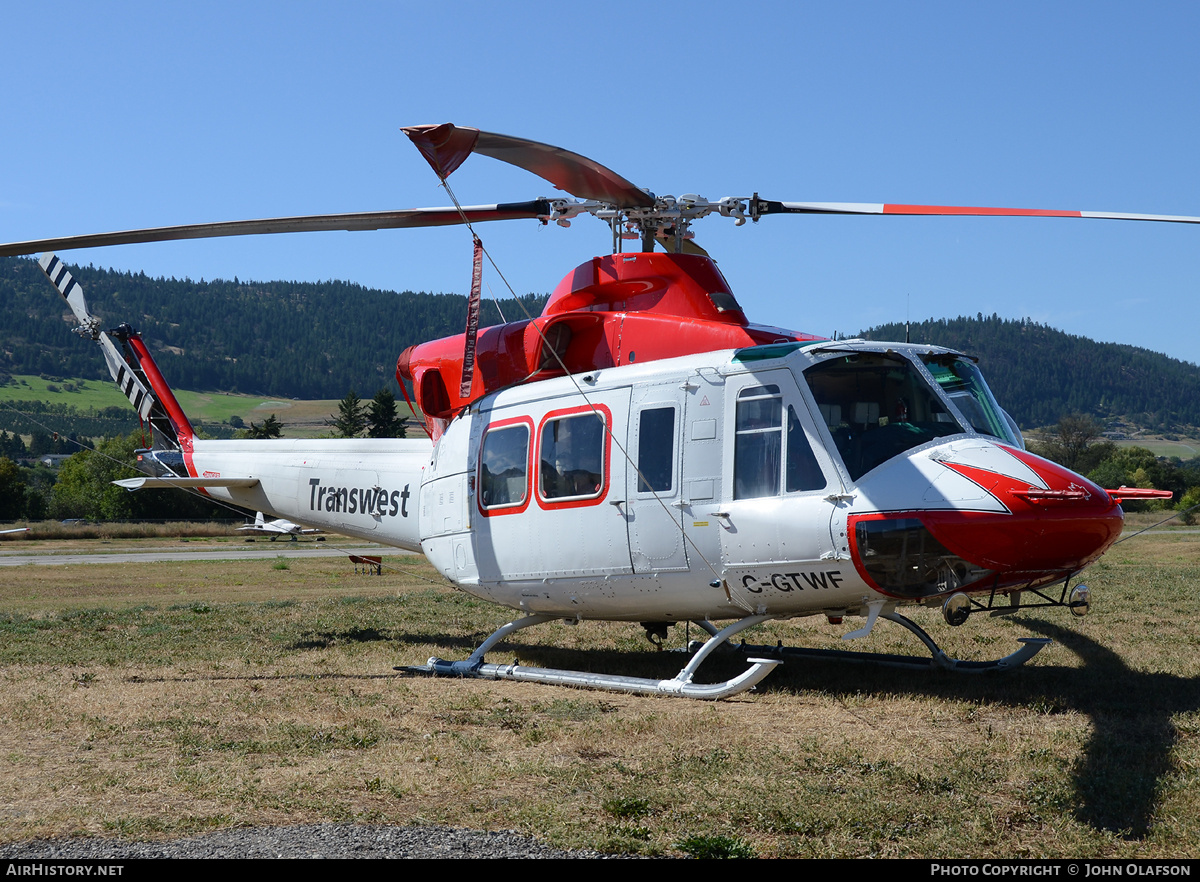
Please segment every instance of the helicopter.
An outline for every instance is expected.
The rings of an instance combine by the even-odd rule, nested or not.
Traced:
[[[433,660],[404,669],[434,675],[526,681],[716,700],[753,688],[783,660],[817,650],[730,644],[730,639],[766,621],[816,615],[865,619],[843,639],[866,638],[881,618],[899,624],[925,644],[929,658],[885,657],[882,661],[971,672],[1008,670],[1026,663],[1050,641],[1032,637],[1008,657],[980,662],[950,659],[927,632],[898,610],[918,606],[940,609],[947,624],[958,627],[977,614],[1001,615],[1048,606],[1086,615],[1091,592],[1075,578],[1117,540],[1123,525],[1122,501],[1170,494],[1130,488],[1107,490],[1027,450],[1018,427],[996,400],[970,355],[934,345],[826,338],[750,322],[716,263],[695,241],[691,224],[712,214],[743,224],[779,214],[841,214],[1065,217],[1200,224],[1199,217],[954,206],[786,202],[750,197],[657,196],[585,156],[539,142],[448,124],[403,128],[443,183],[473,153],[525,168],[568,195],[522,202],[209,223],[20,242],[0,246],[0,256],[34,254],[80,323],[77,332],[100,345],[111,375],[153,432],[154,444],[138,453],[142,476],[116,482],[127,489],[182,488],[308,526],[423,554],[456,588],[521,613],[489,635],[464,661]],[[192,238],[328,230],[358,230],[467,224],[474,236],[473,285],[463,334],[408,347],[397,359],[397,381],[422,420],[428,439],[210,440],[198,438],[139,333],[126,324],[104,331],[56,250]],[[565,227],[586,213],[610,225],[613,251],[572,269],[554,290],[540,315],[478,329],[482,248],[474,224],[520,218]],[[710,635],[675,677],[664,680],[486,662],[486,655],[512,632],[554,620],[636,621],[660,648],[670,625],[691,621]],[[696,670],[714,650],[737,648],[748,657],[744,673],[720,683],[696,683]]]

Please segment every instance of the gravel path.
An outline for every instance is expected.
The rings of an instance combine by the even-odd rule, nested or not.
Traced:
[[[110,839],[71,839],[43,840],[0,846],[0,859],[233,858],[607,858],[622,857],[583,850],[567,851],[552,849],[531,838],[511,832],[483,832],[435,827],[395,827],[324,824],[303,826],[228,830],[176,840],[137,843]]]

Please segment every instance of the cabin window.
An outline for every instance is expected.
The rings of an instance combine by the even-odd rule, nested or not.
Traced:
[[[828,359],[807,369],[804,375],[851,479],[855,480],[893,457],[936,438],[960,433],[965,431],[913,364],[897,354],[862,352]]]
[[[528,491],[528,469],[531,426],[524,423],[488,430],[482,442],[480,470],[480,507],[485,510],[521,507],[526,503]]]
[[[779,495],[783,437],[782,398],[778,385],[750,386],[739,393],[737,398],[734,476],[734,499],[745,499]]]
[[[852,521],[856,556],[874,585],[886,593],[907,598],[920,598],[943,594],[992,578],[997,574],[957,556],[938,541],[919,519],[911,518],[893,518],[885,516],[868,516],[856,522]]]
[[[589,410],[569,416],[549,418],[542,425],[539,442],[539,498],[549,501],[586,500],[600,497],[605,490],[606,441],[605,420],[602,414]]]
[[[675,407],[647,408],[641,411],[638,435],[638,478],[637,485],[639,493],[668,492],[673,488],[675,417]]]

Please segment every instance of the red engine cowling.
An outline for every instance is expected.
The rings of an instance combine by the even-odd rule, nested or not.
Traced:
[[[481,329],[476,346],[476,369],[469,397],[460,396],[465,340],[462,334],[408,347],[397,359],[397,380],[410,382],[431,434],[436,439],[454,414],[477,398],[507,386],[561,375],[710,351],[776,342],[824,338],[749,323],[714,261],[705,256],[662,253],[633,253],[594,258],[571,271],[557,286],[539,317]]]

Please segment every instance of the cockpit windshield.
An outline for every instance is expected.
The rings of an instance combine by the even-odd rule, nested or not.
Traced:
[[[997,438],[1020,448],[1024,446],[1007,416],[999,406],[992,395],[977,366],[969,359],[950,353],[925,353],[922,358],[927,368],[950,399],[977,432]]]
[[[939,437],[962,433],[965,429],[945,405],[917,368],[899,354],[861,351],[826,360],[807,368],[804,376],[851,478],[855,480],[892,457]]]

